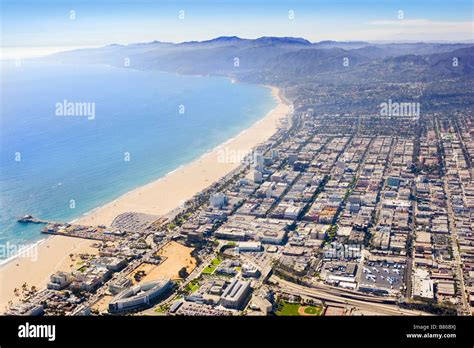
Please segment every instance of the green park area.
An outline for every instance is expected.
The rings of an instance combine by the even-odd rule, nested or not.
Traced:
[[[305,314],[314,315],[318,316],[321,315],[322,311],[322,307],[310,306],[308,306],[304,308],[304,312]]]
[[[213,266],[217,266],[222,263],[222,262],[223,261],[218,258],[214,258],[211,262],[211,263]]]
[[[278,304],[278,309],[275,313],[279,316],[299,316],[298,309],[300,306],[300,304],[294,304],[283,301]]]
[[[218,265],[220,265],[222,262],[222,260],[218,258],[214,258],[208,266],[204,269],[202,273],[205,274],[211,274],[214,272]]]
[[[199,286],[199,281],[198,279],[194,279],[194,280],[187,284],[186,287],[186,291],[189,295],[190,294],[194,292],[199,289],[200,285]]]
[[[211,266],[207,266],[202,272],[202,274],[207,274],[209,275],[213,273],[216,268],[217,267]]]
[[[278,305],[278,310],[276,311],[276,315],[281,316],[303,316],[301,315],[316,316],[321,315],[322,311],[322,307],[309,305],[310,306],[305,306],[297,303],[295,304],[284,301],[280,301]]]
[[[169,308],[170,307],[165,305],[162,305],[155,307],[155,312],[158,313],[166,313]]]

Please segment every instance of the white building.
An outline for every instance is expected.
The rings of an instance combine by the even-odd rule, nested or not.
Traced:
[[[256,152],[254,155],[254,168],[259,171],[262,172],[264,168],[264,159],[263,155],[260,152]]]
[[[223,293],[221,297],[220,304],[225,307],[230,308],[239,309],[243,305],[245,301],[248,297],[251,291],[250,282],[241,280],[234,278],[230,284],[226,288]]]
[[[433,282],[430,278],[429,271],[417,268],[414,269],[413,290],[413,297],[417,297],[421,298],[432,299],[434,298],[434,293]]]
[[[223,193],[219,192],[214,194],[210,197],[210,205],[216,208],[221,208],[226,205],[228,200],[226,195]]]
[[[68,273],[59,271],[50,276],[50,281],[47,285],[47,289],[59,290],[63,289],[69,285],[73,280],[72,274]]]
[[[148,282],[134,286],[123,291],[110,301],[108,309],[110,313],[121,313],[138,309],[139,308],[148,306],[154,302],[166,292],[172,288],[172,283],[170,279],[160,279],[160,280]]]
[[[241,268],[242,274],[243,276],[252,277],[258,277],[260,274],[260,272],[258,268],[254,265],[248,263],[244,263]]]
[[[249,252],[260,251],[262,250],[262,246],[261,242],[238,242],[236,246],[237,252]]]
[[[261,183],[263,181],[263,177],[261,172],[257,170],[253,170],[251,173],[251,178],[254,183]]]

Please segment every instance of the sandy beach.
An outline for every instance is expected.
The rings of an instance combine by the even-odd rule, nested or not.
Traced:
[[[239,161],[234,159],[238,156],[228,156],[224,162],[220,159],[224,153],[237,154],[250,151],[256,145],[264,141],[274,134],[280,121],[289,112],[289,107],[278,97],[279,89],[270,86],[273,95],[278,102],[277,106],[264,118],[226,143],[222,144],[193,162],[180,168],[164,177],[127,193],[115,200],[99,208],[80,218],[75,222],[86,225],[96,225],[103,224],[109,226],[116,216],[122,213],[131,211],[149,214],[163,215],[169,212],[180,204],[228,173],[239,165]]]
[[[164,215],[238,166],[240,162],[238,156],[230,156],[223,161],[222,154],[240,154],[250,151],[253,147],[267,139],[275,133],[281,121],[290,111],[290,107],[280,98],[278,88],[270,87],[278,105],[258,122],[229,141],[215,148],[198,159],[178,169],[164,177],[132,191],[76,220],[75,222],[86,225],[109,225],[118,214],[130,211],[149,214]],[[14,296],[13,289],[20,288],[25,281],[29,287],[33,285],[39,288],[45,287],[50,275],[58,270],[66,270],[71,262],[69,258],[70,253],[90,253],[97,249],[92,248],[93,241],[58,236],[50,237],[37,248],[37,259],[19,257],[12,261],[0,267],[0,313],[4,310],[6,305],[10,300],[15,302],[19,298]]]
[[[93,254],[97,253],[97,249],[92,247],[94,241],[82,239],[59,236],[52,236],[46,238],[39,246],[35,246],[35,252],[24,257],[20,256],[0,267],[0,313],[4,311],[9,301],[16,302],[20,299],[13,294],[15,288],[21,289],[22,285],[26,283],[28,287],[34,286],[38,289],[46,287],[51,274],[58,270],[65,271],[69,271],[75,266],[75,262],[70,259],[69,254]]]

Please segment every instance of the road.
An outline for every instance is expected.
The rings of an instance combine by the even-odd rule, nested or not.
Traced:
[[[457,231],[455,223],[455,216],[452,205],[452,195],[449,186],[448,182],[448,178],[446,174],[447,170],[447,165],[444,150],[444,144],[441,137],[438,120],[435,124],[435,130],[439,145],[443,149],[442,164],[444,169],[443,178],[444,189],[447,197],[446,201],[447,205],[448,220],[450,233],[452,244],[453,255],[455,259],[456,265],[456,275],[460,289],[461,293],[462,309],[461,308],[462,313],[466,314],[470,314],[470,309],[467,297],[464,283],[464,279],[462,269],[462,261],[459,253]],[[456,167],[456,172],[460,169]],[[461,140],[461,137],[457,138]]]
[[[457,233],[456,229],[455,224],[454,212],[452,208],[451,194],[449,188],[446,177],[444,179],[444,186],[447,197],[448,219],[450,227],[452,243],[453,254],[456,261],[456,275],[458,279],[461,293],[462,307],[462,311],[469,314],[469,305],[467,299],[462,269],[462,261],[459,253]]]
[[[395,315],[399,316],[404,315],[410,316],[431,315],[431,314],[419,311],[403,309],[394,304],[388,304],[391,302],[395,303],[395,299],[391,298],[381,297],[381,298],[369,295],[359,294],[349,291],[336,289],[331,287],[327,287],[311,288],[296,284],[290,282],[274,276],[274,280],[278,282],[280,290],[285,290],[294,294],[312,297],[320,300],[347,305],[372,312],[375,312],[384,315]]]

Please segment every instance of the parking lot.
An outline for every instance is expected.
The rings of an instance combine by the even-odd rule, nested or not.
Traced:
[[[383,289],[389,291],[398,291],[403,286],[405,267],[405,265],[398,263],[388,263],[384,261],[369,261],[364,263],[360,276],[360,286],[374,288]]]

